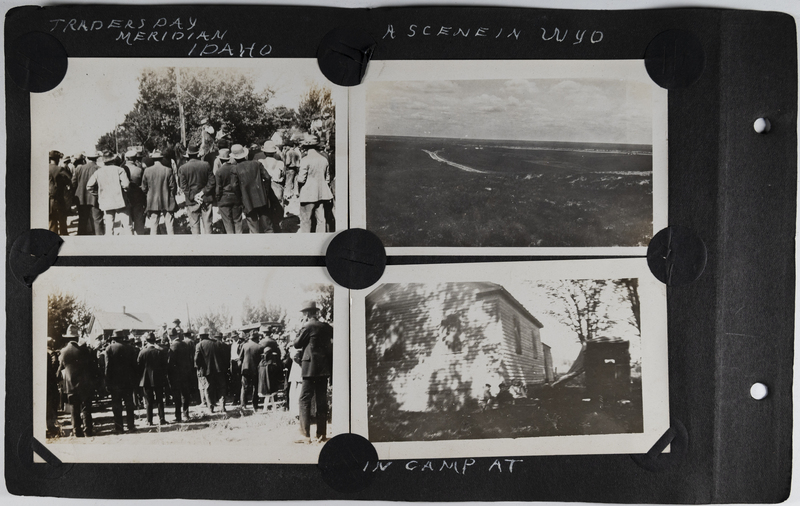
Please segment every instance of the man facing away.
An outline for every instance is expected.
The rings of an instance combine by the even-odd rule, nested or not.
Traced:
[[[187,343],[183,342],[181,334],[176,327],[171,330],[172,340],[169,347],[168,364],[168,379],[175,408],[175,422],[182,422],[182,416],[188,420],[189,416],[189,407],[191,400],[191,379],[194,373],[193,358],[191,347]]]
[[[119,235],[131,235],[130,225],[129,204],[126,193],[130,182],[124,170],[118,165],[119,161],[114,155],[108,153],[100,159],[101,165],[90,178],[87,184],[87,189],[97,197],[99,207],[104,213],[105,235],[113,235],[116,221],[120,223],[118,230]]]
[[[301,370],[303,379],[302,387],[299,399],[300,411],[300,426],[302,437],[297,443],[310,443],[311,399],[316,396],[316,438],[320,441],[326,441],[328,408],[327,395],[328,382],[332,372],[332,347],[333,329],[329,324],[319,321],[318,310],[315,301],[308,301],[301,309],[305,323],[293,343],[294,348],[302,350]]]
[[[231,183],[234,187],[238,186],[244,212],[250,233],[263,233],[267,231],[267,223],[269,211],[269,204],[268,193],[270,189],[270,178],[264,167],[258,161],[247,161],[248,149],[236,143],[231,149],[231,156],[237,163],[235,170],[231,174]]]
[[[104,235],[103,212],[100,210],[96,196],[91,193],[87,187],[89,179],[99,168],[95,161],[102,155],[97,152],[93,152],[86,155],[87,162],[77,166],[72,177],[72,186],[75,191],[75,196],[78,202],[78,235]]]
[[[125,153],[125,163],[123,167],[130,182],[127,193],[129,199],[133,226],[133,230],[136,235],[144,235],[146,198],[142,188],[143,169],[140,164],[140,156],[136,149],[131,149]]]
[[[223,164],[215,171],[216,183],[216,199],[223,224],[224,230],[226,234],[242,234],[242,203],[240,190],[238,184],[234,186],[232,178],[233,173],[236,169],[236,162],[231,160],[230,154],[230,150],[226,148],[221,148],[216,160]]]
[[[140,352],[137,360],[141,375],[139,385],[144,389],[148,425],[153,425],[153,403],[157,403],[159,422],[160,426],[166,424],[164,400],[163,394],[167,379],[167,356],[156,344],[155,334],[151,331],[147,336],[147,344]]]
[[[69,211],[70,187],[72,178],[67,169],[59,164],[63,155],[61,152],[53,150],[49,152],[49,230],[60,235],[68,235],[67,226],[67,215]]]
[[[163,156],[161,152],[157,150],[151,153],[149,157],[153,162],[152,166],[145,168],[142,178],[142,190],[146,195],[146,212],[151,235],[156,235],[160,218],[163,215],[167,235],[174,235],[174,213],[177,209],[175,197],[177,186],[172,169],[161,164]]]
[[[254,330],[251,334],[249,340],[244,343],[239,352],[239,356],[241,365],[241,379],[240,407],[244,408],[247,403],[248,395],[252,395],[252,404],[254,411],[258,411],[258,395],[257,391],[258,377],[258,365],[261,359],[262,350],[258,343],[260,336],[258,332]]]
[[[187,154],[190,160],[178,168],[178,183],[186,199],[186,205],[192,234],[211,234],[212,208],[214,201],[216,181],[210,164],[199,159],[199,145],[191,144],[188,149]]]
[[[94,361],[92,352],[88,347],[77,342],[78,336],[74,326],[70,326],[63,337],[70,339],[67,345],[60,351],[58,374],[63,378],[62,391],[66,398],[66,403],[70,405],[73,431],[76,437],[93,436],[93,422],[91,408],[92,398],[94,394]]]
[[[123,403],[126,414],[125,420],[129,432],[135,432],[134,413],[134,389],[136,385],[137,364],[138,352],[134,347],[129,345],[124,330],[115,330],[112,335],[110,343],[105,352],[105,373],[106,387],[110,394],[116,435],[123,433]]]
[[[297,180],[300,187],[300,232],[326,232],[325,206],[330,206],[333,198],[329,185],[330,181],[329,163],[327,159],[317,151],[318,141],[316,136],[311,135],[302,141],[306,154],[301,161]],[[315,222],[315,227],[312,223],[312,218]]]

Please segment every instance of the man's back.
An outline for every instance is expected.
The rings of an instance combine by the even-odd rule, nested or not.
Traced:
[[[72,182],[75,191],[75,195],[78,200],[80,205],[96,205],[97,201],[96,197],[87,189],[88,182],[92,175],[97,171],[98,167],[92,160],[86,163],[77,167],[73,175]]]
[[[109,387],[126,388],[135,387],[137,360],[137,353],[134,347],[122,343],[112,342],[106,350],[105,355],[106,356],[105,369],[106,385]]]
[[[215,183],[213,174],[211,167],[208,163],[198,159],[191,159],[190,161],[181,166],[178,170],[179,185],[189,201],[192,201],[198,193],[204,193],[204,198],[209,197],[213,198],[213,194],[209,196],[208,191],[214,189]]]

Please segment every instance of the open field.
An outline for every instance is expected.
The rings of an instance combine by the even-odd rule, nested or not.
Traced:
[[[404,137],[366,136],[366,200],[367,228],[377,234],[387,246],[597,247],[647,245],[653,233],[652,156],[650,146],[572,143],[553,143]]]

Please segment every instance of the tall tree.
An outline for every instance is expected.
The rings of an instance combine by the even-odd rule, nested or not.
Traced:
[[[268,321],[286,323],[287,315],[286,309],[280,306],[272,304],[266,304],[263,299],[256,303],[252,303],[248,295],[243,302],[242,319],[242,324],[254,323]]]
[[[225,332],[230,330],[233,325],[233,319],[227,306],[223,304],[216,310],[209,310],[195,317],[191,318],[191,328],[198,329],[203,326],[208,327],[210,332]]]
[[[629,320],[629,323],[636,328],[641,336],[641,316],[640,301],[638,291],[638,278],[626,278],[622,279],[614,280],[614,284],[620,293],[621,291],[620,297],[623,302],[629,302],[631,309],[631,316]]]
[[[325,115],[335,116],[335,108],[330,89],[312,85],[307,92],[301,99],[298,107],[297,114],[299,126],[306,131],[310,130],[313,121]]]
[[[79,333],[89,324],[93,311],[85,302],[68,293],[61,293],[57,293],[48,295],[48,337],[52,337],[56,346],[60,347],[66,343],[63,337],[70,325],[74,325],[77,329]]]
[[[558,280],[560,281],[542,283],[548,294],[559,305],[559,310],[551,311],[552,315],[572,330],[582,344],[597,337],[599,333],[607,329],[611,326],[604,303],[601,296],[607,285],[607,280]]]

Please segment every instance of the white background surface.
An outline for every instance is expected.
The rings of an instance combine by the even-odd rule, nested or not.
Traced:
[[[438,0],[434,2],[415,0],[386,1],[342,0],[337,2],[313,0],[279,0],[280,5],[301,5],[351,7],[361,7],[404,6],[432,4],[446,6],[456,5],[491,6],[566,9],[604,9],[615,10],[698,7],[744,9],[787,12],[797,19],[800,12],[800,3],[795,0],[763,0],[758,2],[752,0],[690,1],[656,0],[507,0],[494,2],[487,0]],[[107,501],[97,500],[73,500],[42,498],[23,498],[12,496],[3,488],[0,492],[0,503],[5,504],[37,505],[46,504],[87,505],[99,505]],[[796,390],[793,394],[794,408],[794,433],[798,433],[798,420],[800,416],[800,397]],[[125,501],[121,504],[189,504],[189,501]],[[170,4],[219,4],[223,1],[179,0],[170,0]],[[0,0],[3,12],[14,6],[35,3],[16,0]],[[1,411],[5,406],[5,373],[0,376]],[[124,3],[119,1],[97,0],[90,2],[83,0],[73,0],[69,3]],[[791,505],[800,504],[795,491],[786,503]],[[213,505],[219,503],[212,501],[191,501],[191,504]],[[250,0],[236,0],[238,4],[250,3],[263,5],[268,2],[258,2]],[[5,138],[0,145],[0,158],[5,160]],[[5,223],[5,205],[0,207],[0,222]],[[0,180],[5,180],[5,162],[0,167]],[[5,314],[0,315],[0,328],[5,329]],[[1,108],[2,122],[5,126],[5,108]],[[793,488],[796,489],[797,479],[796,474],[792,478]],[[164,3],[149,1],[131,3],[153,4]],[[1,234],[0,239],[5,249],[5,234]],[[5,352],[0,360],[5,370]],[[51,2],[37,2],[41,5]],[[5,430],[3,422],[0,429]],[[0,79],[0,88],[4,82]],[[797,314],[797,297],[795,314]],[[2,95],[6,96],[3,88]],[[5,296],[3,291],[1,297]]]

